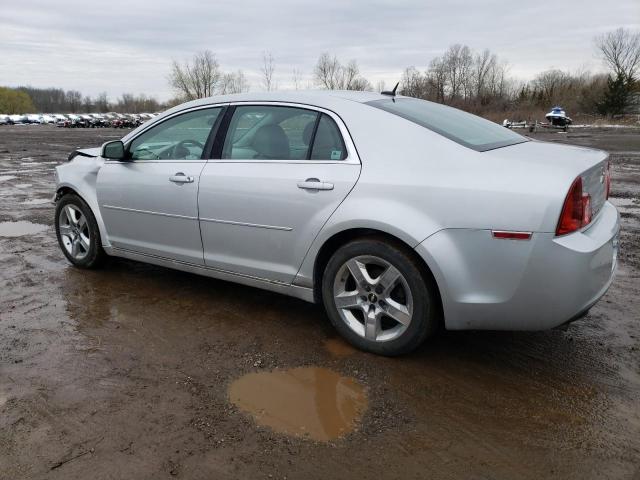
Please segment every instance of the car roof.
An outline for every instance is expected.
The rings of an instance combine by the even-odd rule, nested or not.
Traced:
[[[285,90],[281,91],[261,92],[251,92],[214,96],[195,100],[177,105],[155,117],[151,122],[147,122],[139,128],[148,128],[160,122],[165,118],[181,111],[196,107],[218,104],[241,102],[271,102],[294,103],[318,107],[333,111],[342,106],[361,104],[390,97],[376,92],[339,90]],[[124,143],[137,134],[139,130],[135,129],[123,137]]]
[[[336,99],[363,103],[389,97],[376,92],[341,90],[285,90],[281,91],[261,92],[253,92],[223,95],[209,97],[192,101],[187,104],[182,104],[181,107],[189,107],[216,103],[239,102],[258,102],[262,101],[277,102],[305,103],[315,105],[319,107],[334,103]]]

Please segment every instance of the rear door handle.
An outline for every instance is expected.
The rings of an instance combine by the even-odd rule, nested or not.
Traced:
[[[302,189],[313,190],[334,190],[334,183],[323,182],[316,178],[309,178],[304,181],[301,181],[297,183],[298,188]]]
[[[194,177],[192,176],[186,176],[183,172],[179,172],[174,175],[170,177],[169,176],[169,181],[180,184],[187,183],[193,183],[194,181]]]

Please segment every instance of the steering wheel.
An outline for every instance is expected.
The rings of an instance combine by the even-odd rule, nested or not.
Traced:
[[[155,158],[153,159],[160,159],[161,157],[155,152],[148,148],[144,146],[141,146],[137,148],[134,153],[138,154],[141,152],[147,152],[154,156]],[[137,159],[141,159],[143,158],[137,157],[135,158]]]
[[[198,147],[203,151],[204,149],[204,144],[195,140],[188,139],[179,141],[174,147],[173,150],[173,158],[185,158],[192,153],[190,151],[187,147],[187,145],[190,145]],[[181,148],[184,153],[181,157],[177,155]]]

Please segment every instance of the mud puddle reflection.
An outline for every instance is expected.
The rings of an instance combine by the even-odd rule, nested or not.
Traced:
[[[366,409],[368,401],[364,389],[355,379],[341,376],[332,370],[316,367],[301,367],[295,369],[247,374],[232,383],[229,389],[230,400],[241,410],[251,415],[259,425],[266,426],[280,433],[322,441],[327,441],[341,437],[354,429]]]
[[[0,237],[17,237],[25,235],[35,234],[45,230],[49,227],[41,224],[37,224],[26,221],[17,221],[15,222],[0,222]]]

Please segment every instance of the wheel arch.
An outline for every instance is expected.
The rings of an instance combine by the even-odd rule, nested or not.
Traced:
[[[71,194],[77,195],[79,197],[86,203],[86,199],[75,189],[69,186],[65,185],[63,186],[59,186],[56,191],[56,193],[54,198],[54,202],[56,202],[61,199],[64,195]]]
[[[383,239],[399,248],[409,255],[416,263],[425,279],[433,285],[438,303],[438,307],[441,321],[443,321],[443,306],[440,288],[431,268],[423,258],[407,243],[398,237],[390,233],[374,228],[350,228],[336,233],[324,241],[315,258],[313,270],[313,281],[314,299],[316,303],[322,305],[322,276],[325,268],[330,258],[340,247],[353,240],[370,237]]]
[[[107,232],[97,203],[97,199],[86,194],[80,189],[68,183],[61,183],[57,185],[54,200],[56,202],[66,194],[74,194],[84,201],[90,209],[97,222],[100,233],[101,241],[103,247],[109,247],[109,243],[107,239]]]

